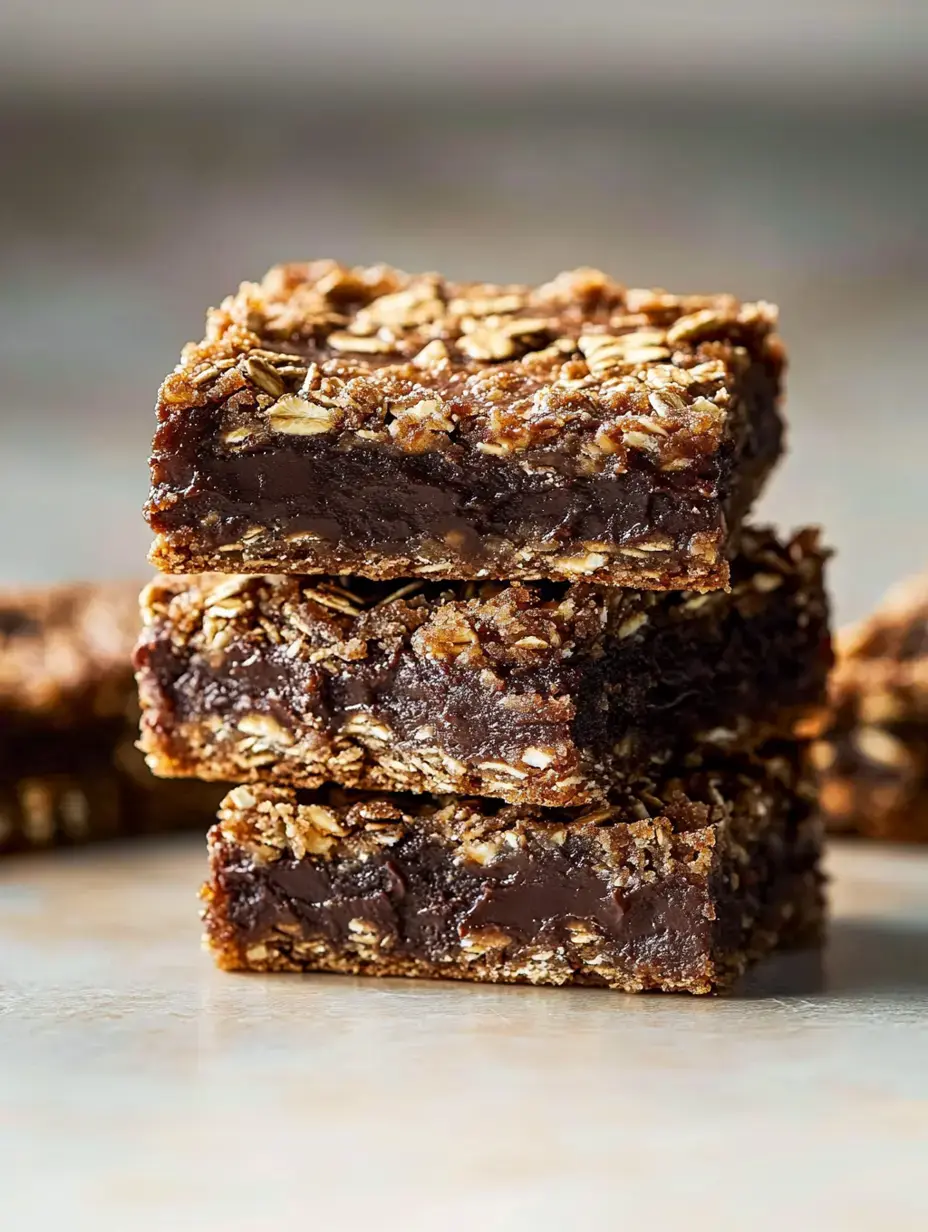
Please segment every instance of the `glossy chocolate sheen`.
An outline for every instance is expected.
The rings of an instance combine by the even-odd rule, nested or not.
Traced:
[[[152,515],[151,524],[157,532],[191,529],[207,551],[240,541],[254,525],[273,527],[276,538],[303,532],[318,536],[333,557],[333,573],[344,561],[368,551],[389,556],[412,553],[425,542],[439,540],[474,568],[492,564],[486,544],[515,538],[567,546],[588,541],[624,542],[645,526],[670,536],[682,551],[694,533],[722,534],[723,511],[716,494],[728,488],[731,457],[711,460],[697,473],[659,475],[638,469],[618,476],[563,477],[550,471],[526,472],[496,459],[434,453],[409,456],[387,446],[359,443],[341,452],[318,438],[299,438],[228,456],[214,449],[210,409],[191,413],[181,425],[159,429],[159,453],[153,472],[166,491],[184,493],[181,499]],[[282,561],[299,554],[299,544],[277,546]]]
[[[522,852],[486,868],[454,859],[440,840],[412,831],[387,857],[338,862],[333,868],[321,861],[287,859],[264,865],[240,858],[223,868],[223,880],[231,895],[230,919],[246,943],[285,919],[296,919],[308,937],[320,933],[336,946],[351,939],[350,921],[359,917],[376,925],[378,932],[389,937],[391,952],[410,953],[434,961],[458,948],[467,934],[491,927],[504,928],[517,944],[565,944],[567,919],[592,921],[616,945],[637,949],[649,938],[660,937],[676,948],[682,965],[689,949],[705,951],[711,926],[702,909],[706,898],[703,888],[680,875],[650,885],[636,885],[626,893],[613,885],[608,871],[597,872],[594,852],[582,839],[569,838],[558,852]]]
[[[500,544],[545,542],[562,554],[583,553],[590,542],[636,545],[646,533],[671,539],[673,547],[657,560],[658,567],[686,575],[693,536],[705,536],[718,545],[727,538],[728,524],[737,524],[781,451],[780,425],[771,402],[756,449],[739,458],[735,475],[732,448],[690,471],[664,474],[645,467],[614,476],[560,476],[552,469],[530,473],[495,459],[465,459],[442,453],[407,455],[388,446],[357,444],[343,451],[318,438],[293,438],[281,444],[230,455],[214,449],[210,408],[191,412],[185,421],[159,428],[159,452],[153,465],[156,484],[151,526],[159,533],[189,532],[199,551],[209,556],[248,537],[255,525],[273,528],[273,559],[286,571],[309,551],[318,552],[331,572],[347,570],[367,576],[366,556],[414,558],[420,550],[461,562],[465,577],[480,571],[498,577],[494,559]],[[268,555],[262,542],[220,555],[218,562],[245,569],[250,555]],[[654,558],[625,562],[639,571]],[[182,493],[174,503],[162,502],[162,493]],[[314,545],[287,537],[298,535],[315,538]]]

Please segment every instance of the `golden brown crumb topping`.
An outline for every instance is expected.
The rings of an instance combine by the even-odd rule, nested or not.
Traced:
[[[705,829],[739,816],[746,829],[765,825],[773,802],[787,781],[798,794],[809,794],[812,788],[789,758],[774,754],[763,763],[764,774],[693,772],[683,778],[642,779],[605,806],[544,810],[524,805],[493,806],[494,802],[463,797],[412,795],[385,796],[333,787],[313,793],[266,785],[239,786],[228,793],[219,809],[218,827],[224,835],[249,849],[261,861],[270,862],[289,854],[301,860],[306,854],[328,857],[338,854],[343,839],[369,845],[371,851],[398,843],[409,830],[438,833],[444,842],[459,846],[464,859],[484,866],[525,847],[528,840],[560,848],[570,834],[583,833],[598,840],[606,857],[613,846],[624,846],[629,839],[646,849],[657,836],[657,850],[679,840],[692,846],[691,858],[701,862],[708,858],[714,840]]]
[[[750,366],[759,363],[776,375],[784,363],[772,304],[741,302],[729,295],[677,296],[658,290],[627,289],[594,269],[575,269],[539,286],[450,283],[436,274],[409,275],[385,266],[349,268],[330,260],[276,267],[259,283],[247,283],[208,315],[206,340],[186,346],[179,366],[161,387],[161,408],[223,404],[222,444],[233,453],[287,438],[334,434],[393,444],[410,453],[447,449],[454,444],[501,457],[568,451],[587,471],[624,470],[631,450],[665,471],[683,470],[716,451],[738,409],[739,388]]]

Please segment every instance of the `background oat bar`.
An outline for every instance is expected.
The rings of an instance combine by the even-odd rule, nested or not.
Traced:
[[[135,581],[126,583],[64,585],[0,591],[0,738],[12,732],[78,729],[86,733],[89,725],[124,718],[133,696],[131,652],[138,628],[138,593],[143,583]]]
[[[452,283],[435,274],[410,276],[385,266],[358,269],[320,261],[274,268],[260,284],[247,283],[208,316],[206,339],[189,347],[160,390],[147,517],[156,535],[151,561],[166,572],[344,573],[379,579],[408,577],[587,580],[643,588],[717,588],[728,581],[728,556],[740,522],[780,454],[782,428],[778,407],[783,357],[773,306],[725,296],[679,296],[652,290],[628,290],[595,270],[577,270],[541,286]]]
[[[0,853],[121,835],[192,826],[206,828],[223,793],[216,785],[163,783],[153,778],[137,748],[138,706],[130,654],[138,631],[138,581],[103,585],[83,584],[0,592]]]
[[[628,991],[655,989],[704,993],[728,986],[754,958],[776,947],[815,937],[821,919],[818,828],[794,750],[741,772],[696,773],[639,788],[592,812],[545,810],[470,799],[362,795],[331,789],[320,794],[266,786],[238,787],[227,796],[209,839],[212,878],[204,890],[207,937],[220,967],[264,971],[325,971],[549,984],[592,984]]]
[[[143,596],[145,626],[136,655],[143,712],[142,743],[155,773],[316,787],[328,781],[370,789],[471,793],[557,807],[603,799],[610,787],[674,753],[691,764],[706,747],[753,747],[822,706],[830,653],[820,551],[811,531],[781,545],[769,531],[751,530],[733,567],[733,590],[708,594],[639,592],[586,585],[406,584],[272,576],[162,577]]]
[[[36,742],[7,744],[0,755],[0,854],[188,828],[207,829],[224,792],[217,784],[165,782],[152,777],[133,742],[133,733],[124,727],[112,732],[112,744],[102,739],[81,741],[57,734]]]
[[[928,574],[909,580],[889,595],[883,605],[868,619],[839,636],[837,661],[831,684],[831,725],[826,737],[816,748],[816,760],[822,772],[821,799],[829,827],[836,831],[851,831],[877,838],[928,842]]]

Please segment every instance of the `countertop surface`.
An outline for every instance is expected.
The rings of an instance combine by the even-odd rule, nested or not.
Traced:
[[[192,837],[8,859],[0,867],[0,1187],[5,1228],[249,1231],[274,1228],[489,1229],[644,1226],[719,1229],[924,1229],[928,1224],[928,852],[841,843],[831,853],[833,921],[826,951],[773,960],[729,998],[631,997],[606,992],[484,987],[330,977],[238,976],[216,972],[199,946],[195,890],[204,870],[202,840]]]

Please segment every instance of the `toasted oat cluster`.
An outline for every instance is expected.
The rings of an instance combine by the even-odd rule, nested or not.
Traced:
[[[247,283],[208,316],[206,339],[190,345],[160,391],[148,518],[157,535],[151,561],[166,571],[349,573],[376,578],[575,578],[656,588],[724,586],[727,559],[740,522],[782,449],[778,401],[784,359],[773,306],[726,296],[675,296],[662,291],[627,289],[596,270],[576,270],[537,287],[451,282],[435,274],[408,275],[387,267],[353,268],[323,261],[277,267],[259,284]]]
[[[135,655],[143,709],[142,744],[156,773],[319,787],[326,782],[379,790],[471,793],[554,807],[603,799],[612,786],[676,751],[692,760],[717,747],[753,747],[772,734],[787,736],[797,721],[822,707],[830,653],[821,554],[814,532],[803,532],[783,545],[767,530],[749,530],[733,567],[732,590],[704,594],[624,590],[583,584],[389,583],[343,578],[209,575],[159,578],[143,595],[144,629]]]
[[[779,756],[739,772],[699,773],[647,783],[600,809],[572,812],[498,806],[482,800],[368,796],[334,790],[314,794],[264,786],[236,788],[226,799],[210,838],[212,878],[204,890],[208,939],[220,965],[230,969],[309,970],[550,984],[588,983],[634,992],[653,988],[704,993],[726,987],[760,953],[807,937],[819,927],[821,898],[817,864],[818,836],[807,785],[790,756]]]
[[[837,642],[838,657],[831,683],[831,725],[826,737],[816,748],[816,760],[822,772],[821,802],[831,829],[905,841],[928,841],[928,574],[920,575],[897,587],[871,617],[840,635]]]

